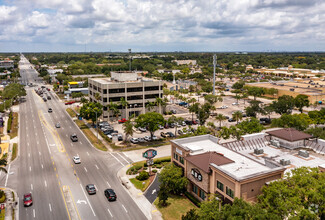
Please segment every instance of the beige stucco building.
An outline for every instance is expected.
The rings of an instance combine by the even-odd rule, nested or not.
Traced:
[[[111,117],[114,117],[107,107],[111,102],[119,105],[118,107],[121,113],[120,116],[123,118],[127,118],[131,115],[135,114],[136,116],[144,113],[149,111],[149,110],[147,104],[148,102],[155,103],[157,97],[162,98],[163,94],[163,86],[161,81],[144,78],[140,76],[134,72],[111,72],[111,78],[89,78],[88,84],[90,101],[93,101],[101,103],[104,106],[102,118],[107,119]],[[129,104],[125,107],[120,105],[121,98],[124,98]],[[161,107],[156,105],[150,110],[151,111],[155,111],[161,113]]]

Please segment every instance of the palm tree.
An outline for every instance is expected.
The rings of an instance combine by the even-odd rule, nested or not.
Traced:
[[[151,102],[148,101],[146,104],[146,109],[147,107],[148,111],[150,111],[155,107],[155,103]]]
[[[96,100],[100,100],[101,98],[101,97],[99,93],[95,93],[94,97]]]
[[[244,100],[244,104],[245,106],[245,102],[248,97],[248,94],[245,92],[243,92],[241,98],[242,99]]]
[[[221,129],[221,124],[223,120],[224,122],[227,118],[222,114],[217,114],[216,119],[218,122],[219,120],[219,126]]]
[[[124,108],[125,108],[125,115],[127,118],[126,113],[127,112],[126,107],[127,107],[129,103],[126,101],[124,97],[123,96],[120,100],[119,104]]]
[[[81,103],[84,104],[88,103],[88,99],[87,99],[83,97],[81,99]]]
[[[7,164],[7,160],[5,159],[0,159],[0,170],[6,173],[7,173],[7,169],[5,168]]]
[[[117,120],[118,118],[119,113],[120,113],[118,109],[118,105],[115,103],[112,102],[106,106],[108,107],[111,112],[112,110],[112,114],[116,117]]]
[[[129,120],[127,121],[122,125],[123,127],[123,128],[125,135],[125,140],[126,142],[129,136],[133,136],[134,129],[133,128],[133,123]]]
[[[236,121],[237,125],[239,123],[237,122],[243,118],[243,116],[242,112],[238,111],[237,111],[233,113],[232,116]]]
[[[166,107],[168,103],[168,101],[167,97],[164,97],[163,99],[163,103],[162,101],[161,105],[163,109],[163,113],[167,112],[166,111]]]
[[[159,108],[159,112],[161,115],[161,108],[162,104],[164,101],[162,98],[158,97],[156,97],[155,103]]]

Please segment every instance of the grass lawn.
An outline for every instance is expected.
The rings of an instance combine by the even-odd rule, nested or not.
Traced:
[[[72,118],[76,117],[76,113],[70,108],[67,108],[66,110],[70,116]]]
[[[0,216],[0,220],[4,220],[5,218],[5,209],[4,209],[2,210],[1,211]]]
[[[197,209],[197,207],[190,201],[184,196],[180,196],[170,195],[170,196],[167,201],[167,206],[163,207],[159,205],[159,199],[157,198],[154,203],[158,209],[162,214],[162,216],[164,220],[177,220],[181,219],[182,215],[186,214],[190,209]]]
[[[18,144],[16,143],[13,144],[12,154],[11,161],[12,161],[17,157],[18,149]]]
[[[105,145],[99,140],[97,144],[97,138],[93,133],[82,120],[77,120],[75,121],[78,126],[83,132],[91,143],[98,149],[103,151],[107,151],[107,149]]]
[[[17,112],[13,112],[13,118],[12,122],[11,131],[9,134],[9,135],[11,139],[17,136],[18,132],[18,114]]]
[[[131,180],[130,178],[131,184],[132,182],[134,186],[138,189],[142,191],[142,192],[146,190],[146,189],[149,185],[150,184],[150,180],[149,179],[142,181],[137,180],[136,178],[132,178]],[[145,184],[142,183],[145,182]]]

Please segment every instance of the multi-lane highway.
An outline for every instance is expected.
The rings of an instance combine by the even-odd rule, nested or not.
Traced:
[[[19,219],[93,219],[148,219],[146,217],[123,187],[117,177],[117,171],[132,161],[119,153],[105,153],[93,148],[90,143],[65,111],[65,106],[53,92],[49,92],[51,99],[46,102],[34,92],[34,87],[26,87],[27,92],[26,101],[19,105],[19,157],[11,164],[9,177],[5,184],[9,187],[17,190],[20,201],[19,214]],[[22,82],[35,84],[35,80],[38,75],[27,60],[22,55],[20,65]],[[23,193],[32,192],[34,204],[30,207],[25,208],[22,203]],[[117,195],[117,201],[109,202],[104,195],[104,190],[108,188],[114,189]],[[88,195],[85,189],[86,184],[95,184],[98,192],[94,195]],[[74,164],[72,158],[75,154],[81,157],[81,164]],[[78,142],[72,142],[69,136],[74,133],[78,135]],[[55,123],[60,123],[60,128],[55,127]],[[49,113],[47,108],[52,108],[53,112]]]

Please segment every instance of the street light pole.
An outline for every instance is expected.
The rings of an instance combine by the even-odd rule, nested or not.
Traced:
[[[97,111],[95,111],[96,117],[96,122],[97,136],[97,144],[99,142],[98,135],[99,134],[98,129],[97,115]]]

